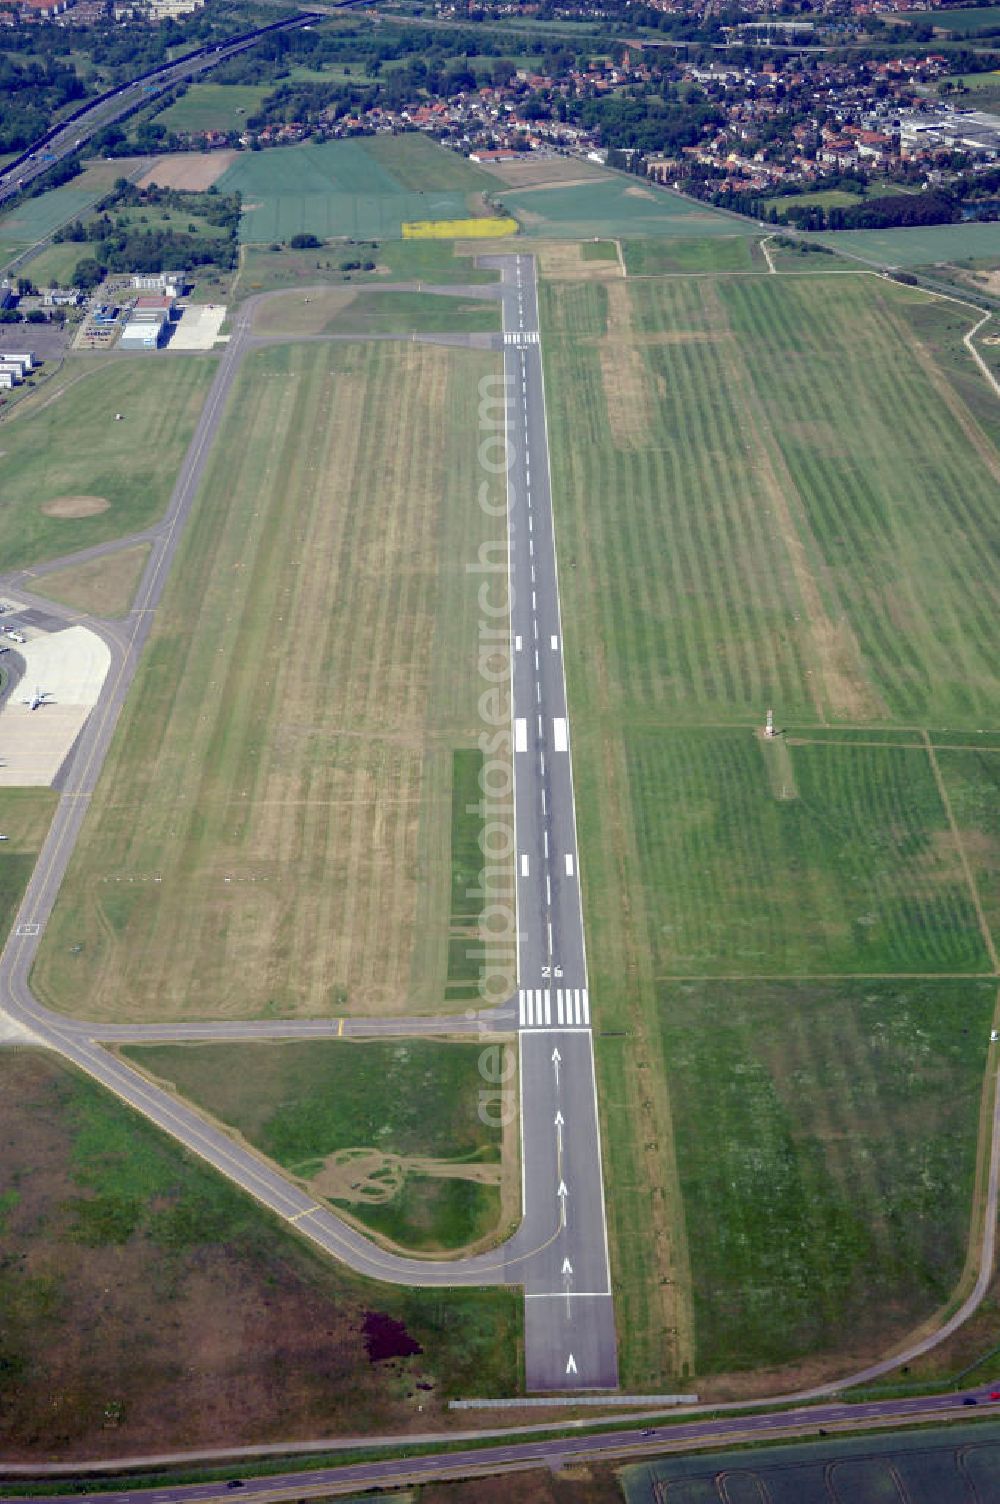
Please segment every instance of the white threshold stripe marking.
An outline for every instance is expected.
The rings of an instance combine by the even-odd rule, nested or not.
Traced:
[[[515,651],[522,651],[522,635],[515,635]]]
[[[551,638],[551,650],[558,650],[558,638],[555,634]]]
[[[526,718],[515,718],[515,752],[527,752],[527,739]]]
[[[565,718],[557,717],[553,719],[553,739],[555,751],[566,752],[568,748],[567,725]]]
[[[566,875],[570,877],[574,876],[574,858],[572,853],[567,853],[565,856],[565,867]]]
[[[529,856],[526,854],[522,854],[520,859],[521,863],[521,875],[526,878],[529,874]]]
[[[524,1292],[524,1299],[573,1299],[577,1298],[590,1299],[611,1299],[611,1291],[597,1291],[593,1292],[583,1291],[562,1290],[549,1292]]]

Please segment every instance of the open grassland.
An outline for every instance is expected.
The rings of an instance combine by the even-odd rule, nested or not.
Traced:
[[[300,1242],[291,1231],[98,1088],[39,1052],[0,1053],[0,1138],[5,1192],[0,1202],[0,1366],[0,1436],[6,1458],[73,1458],[238,1444],[358,1430],[371,1433],[450,1424],[445,1402],[453,1394],[516,1393],[521,1339],[518,1296],[508,1291],[408,1291],[362,1280]]]
[[[501,1131],[480,1122],[480,1045],[406,1039],[382,1042],[312,1042],[307,1044],[134,1047],[126,1052],[139,1065],[230,1126],[327,1201],[398,1245],[421,1252],[464,1248],[498,1233],[501,1216]],[[516,1184],[516,1166],[511,1166],[510,1187]],[[516,1218],[518,1207],[510,1204],[507,1215]]]
[[[48,559],[143,528],[155,520],[164,509],[216,367],[212,356],[173,357],[143,362],[140,381],[133,361],[116,361],[83,373],[78,367],[59,388],[44,387],[23,404],[2,431],[3,485],[0,497],[0,553],[8,569]],[[89,517],[48,516],[42,509],[65,496],[98,496],[109,503],[107,509]],[[125,414],[122,422],[115,422],[116,411]]]
[[[255,315],[254,328],[257,333],[298,335],[433,332],[498,332],[501,325],[500,303],[484,300],[463,300],[453,297],[409,292],[367,291],[363,289],[313,289],[307,293],[291,291],[280,297],[268,300]]]
[[[244,365],[152,636],[48,931],[34,982],[52,1005],[90,1017],[272,1016],[433,1010],[444,999],[450,906],[449,810],[453,749],[476,744],[478,695],[476,578],[465,570],[484,540],[504,535],[477,505],[478,382],[498,369],[495,355],[427,345],[292,345],[252,354]]]
[[[0,944],[5,942],[49,826],[56,802],[56,795],[48,789],[8,789],[0,790],[0,831],[6,838],[0,847]]]
[[[580,184],[535,187],[503,192],[501,199],[504,210],[514,214],[529,235],[589,240],[598,237],[662,235],[698,237],[739,235],[742,221],[706,205],[695,203],[644,181],[631,179],[623,174]],[[756,224],[747,219],[745,233],[752,236],[759,233]]]
[[[961,8],[910,13],[907,17],[907,22],[914,25],[928,24],[940,31],[950,31],[961,37],[1000,30],[1000,7],[979,7]]]
[[[922,227],[824,232],[816,238],[833,250],[861,257],[882,265],[897,267],[913,267],[973,257],[1000,257],[1000,222],[966,222]]]
[[[991,964],[953,834],[925,748],[814,743],[791,732],[781,746],[766,745],[746,730],[693,730],[673,735],[660,728],[627,733],[625,748],[646,910],[655,920],[650,935],[656,972],[672,975],[870,972],[990,972]]]
[[[382,138],[303,145],[277,151],[243,154],[218,181],[219,191],[243,193],[242,241],[254,243],[288,240],[293,234],[305,232],[321,237],[400,238],[403,221],[466,218],[484,192],[495,186],[492,179],[468,162],[421,136],[406,136],[392,141]]]
[[[630,240],[624,243],[625,266],[629,275],[700,274],[735,272],[766,271],[767,267],[757,242],[744,233],[711,239],[653,238]]]
[[[272,89],[267,85],[224,85],[213,83],[192,83],[182,96],[156,117],[156,121],[172,133],[197,133],[209,131],[226,132],[243,129],[248,118],[256,113],[261,102]]]
[[[997,972],[994,900],[982,897],[999,860],[997,831],[979,812],[993,797],[993,742],[975,729],[995,725],[1000,692],[990,634],[998,602],[988,560],[995,545],[996,413],[960,341],[965,313],[870,276],[661,279],[543,286],[542,320],[591,979],[598,1029],[625,1031],[625,1040],[599,1039],[598,1062],[624,1382],[644,1386],[703,1380],[706,1370],[785,1363],[783,1382],[806,1376],[850,1334],[854,1351],[866,1353],[934,1310],[962,1268],[986,1038]],[[717,1124],[714,1048],[769,1038],[766,997],[783,1040],[809,1036],[816,996],[832,987],[813,1067],[839,1081],[838,1010],[854,1031],[856,1133],[882,1166],[884,1206],[866,1205],[853,1251],[826,1279],[824,1232],[776,1234],[777,1256],[802,1260],[775,1276],[808,1315],[756,1326],[729,1312],[736,1354],[710,1313],[719,1288],[731,1302],[756,1279],[752,1242],[734,1237],[717,1287],[705,1251],[707,1159],[692,1159],[700,1135],[725,1164],[741,1145],[769,1140]],[[964,1176],[955,1182],[943,1263],[933,1261],[919,1171],[891,1127],[871,1122],[862,1085],[891,1068],[859,1012],[874,992],[892,1009],[945,1010],[964,1034],[937,1108],[957,1113],[942,1131]],[[813,1171],[820,1124],[798,1123],[758,1171],[761,1197]],[[862,1311],[843,1271],[861,1247],[880,1249],[883,1298]],[[766,1059],[768,1089],[794,1105],[798,1067],[776,1053]],[[713,1205],[720,1239],[741,1217],[721,1188]],[[830,1172],[817,1191],[817,1226],[837,1210]],[[788,977],[778,1011],[775,980],[730,986],[681,979]],[[767,745],[756,735],[769,705],[784,735]],[[682,1045],[704,1076],[688,1078],[670,1062]],[[922,1223],[900,1214],[916,1197]],[[683,1014],[685,1035],[665,1034]]]
[[[129,609],[148,557],[149,545],[139,544],[43,576],[33,581],[33,591],[79,610],[101,617],[112,618],[124,615]]]
[[[695,1322],[698,1374],[730,1372],[809,1358],[820,1351],[862,1356],[892,1342],[902,1323],[915,1324],[947,1300],[963,1269],[969,1229],[984,1058],[995,998],[996,982],[910,982],[826,984],[663,984],[658,990],[662,1051],[674,1112],[677,1162],[689,1245],[695,1265]]]
[[[731,1491],[737,1478],[744,1499],[794,1500],[794,1504],[829,1504],[830,1499],[850,1499],[855,1504],[878,1504],[890,1500],[933,1500],[933,1504],[967,1504],[972,1499],[989,1499],[1000,1493],[1000,1425],[991,1423],[834,1439],[658,1460],[626,1468],[619,1476],[627,1504],[658,1504],[667,1499],[683,1504],[727,1504],[737,1496]]]

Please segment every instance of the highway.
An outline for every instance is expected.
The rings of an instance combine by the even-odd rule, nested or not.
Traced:
[[[821,1431],[826,1434],[932,1422],[967,1420],[976,1415],[1000,1416],[1000,1405],[989,1401],[987,1388],[981,1387],[960,1395],[899,1398],[854,1405],[840,1403],[802,1408],[787,1408],[766,1414],[710,1415],[674,1421],[657,1427],[655,1421],[643,1416],[603,1433],[528,1440],[515,1438],[455,1451],[407,1456],[405,1447],[418,1447],[422,1438],[395,1439],[399,1454],[380,1460],[244,1478],[243,1497],[257,1501],[331,1496],[363,1489],[398,1487],[411,1482],[495,1474],[524,1467],[559,1468],[586,1461],[627,1457],[636,1462],[701,1446],[719,1450],[734,1446],[763,1445],[783,1435],[813,1440]],[[147,1481],[111,1492],[87,1485],[86,1496],[94,1504],[120,1504],[152,1494],[156,1504],[204,1504],[228,1497],[227,1480],[175,1485],[160,1478],[153,1490]],[[360,1437],[330,1442],[331,1450],[377,1446],[377,1439]],[[1,1469],[12,1480],[30,1473],[44,1474],[46,1468],[26,1465]],[[55,1504],[66,1495],[33,1493],[36,1504]],[[438,1435],[436,1443],[467,1439]],[[966,1400],[975,1400],[978,1409],[967,1408]]]
[[[299,14],[184,55],[115,90],[107,91],[81,107],[68,119],[34,143],[18,158],[7,164],[0,176],[0,204],[15,196],[39,177],[90,140],[93,135],[127,115],[176,84],[214,67],[251,48],[266,34],[302,26],[320,19],[319,13]],[[349,6],[358,0],[344,0]]]

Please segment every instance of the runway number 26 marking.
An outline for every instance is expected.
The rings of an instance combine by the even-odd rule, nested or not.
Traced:
[[[541,967],[541,975],[543,979],[555,978],[558,979],[563,977],[563,969],[560,965],[550,966],[546,965]]]

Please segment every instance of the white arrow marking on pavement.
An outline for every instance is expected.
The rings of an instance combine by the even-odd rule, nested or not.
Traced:
[[[565,1372],[568,1374],[575,1374],[578,1372],[576,1363],[574,1357],[571,1352],[568,1358]]]
[[[561,1179],[558,1187],[557,1194],[560,1201],[560,1226],[566,1226],[566,1200],[568,1192],[565,1181]]]
[[[563,1137],[562,1131],[564,1124],[564,1118],[558,1109],[554,1121],[557,1132],[557,1136],[558,1150],[561,1155],[562,1151]]]
[[[553,1051],[551,1057],[554,1069],[555,1079],[555,1083],[558,1088],[559,1082],[559,1066],[562,1059],[557,1047]]]
[[[562,1273],[565,1275],[572,1274],[573,1271],[571,1263],[568,1257],[563,1260]]]

